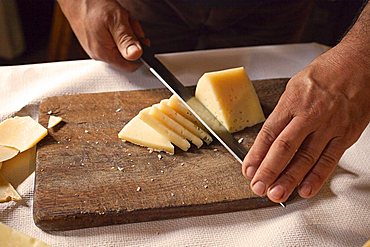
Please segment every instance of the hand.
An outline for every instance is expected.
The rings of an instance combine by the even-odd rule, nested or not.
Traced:
[[[69,21],[72,28],[82,46],[89,56],[94,59],[104,61],[120,68],[130,71],[136,69],[139,65],[135,60],[139,59],[142,53],[142,49],[138,40],[139,39],[147,43],[144,33],[139,22],[131,19],[128,12],[115,0],[59,0],[58,2],[64,14]]]
[[[335,169],[336,165],[346,149],[356,142],[370,121],[370,62],[351,47],[344,44],[340,44],[322,55],[315,60],[305,69],[293,77],[289,82],[275,109],[265,122],[252,147],[244,160],[242,170],[245,177],[251,180],[251,189],[258,195],[262,196],[267,195],[269,199],[275,202],[284,202],[297,186],[299,195],[304,198],[309,198],[317,194],[324,183]]]

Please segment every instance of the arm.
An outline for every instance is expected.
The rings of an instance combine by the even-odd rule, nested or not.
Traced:
[[[116,0],[58,0],[59,5],[70,24],[80,43],[89,56],[94,59],[104,61],[122,69],[131,70],[137,68],[138,64],[131,62],[138,59],[142,55],[142,50],[138,39],[144,39],[144,33],[138,21],[132,20],[129,15],[128,11],[123,8]]]
[[[291,78],[275,109],[266,121],[256,139],[254,144],[244,160],[242,171],[245,177],[251,180],[251,189],[260,196],[267,195],[273,202],[284,202],[297,186],[300,197],[309,198],[316,195],[334,170],[339,160],[347,148],[356,142],[370,121],[370,4],[368,3],[363,10],[357,21],[339,44],[317,58],[306,68]]]

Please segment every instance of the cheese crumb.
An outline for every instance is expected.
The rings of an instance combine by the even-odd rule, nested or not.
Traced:
[[[208,185],[203,185],[205,186],[203,187],[207,189],[208,187]]]
[[[174,196],[176,195],[173,193],[171,193],[172,198]]]
[[[158,154],[157,156],[160,161],[162,158],[161,154]]]
[[[219,150],[216,148],[212,150],[215,152],[217,152]]]
[[[123,171],[125,169],[122,167],[118,167],[116,168],[120,171]]]
[[[238,141],[238,143],[242,143],[244,139],[245,138],[240,138]]]
[[[129,153],[128,152],[128,156],[131,156],[133,154]]]
[[[151,181],[152,182],[155,180],[152,178]]]
[[[87,130],[83,131],[86,133],[89,133],[89,131]]]
[[[122,111],[121,110],[121,108],[119,108],[115,111],[118,112]]]
[[[51,110],[46,113],[49,115],[53,114],[53,113]]]
[[[141,187],[137,187],[136,191],[139,191],[137,192],[141,191]]]
[[[184,162],[183,162],[179,165],[184,166]]]

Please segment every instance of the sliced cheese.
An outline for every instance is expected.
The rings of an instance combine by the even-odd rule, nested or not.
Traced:
[[[48,247],[49,245],[39,240],[22,233],[14,230],[11,228],[0,222],[0,242],[2,247]]]
[[[178,98],[177,96],[173,95],[169,98],[168,102],[168,106],[169,106],[177,112],[181,114],[181,115],[195,124],[200,127],[202,127],[202,125],[194,116],[184,105]]]
[[[47,135],[47,129],[42,126],[37,122],[28,116],[26,117],[18,117],[10,118],[0,123],[0,145],[5,146],[13,147],[17,149],[22,152],[34,146],[43,138]]]
[[[3,162],[7,160],[11,159],[16,156],[19,152],[20,151],[12,147],[4,146],[0,146],[0,162]]]
[[[51,115],[49,118],[48,124],[47,128],[52,128],[56,126],[58,124],[63,120],[61,117]]]
[[[243,67],[206,73],[199,79],[196,89],[195,96],[224,126],[229,132],[236,132],[264,121],[265,119],[259,100],[254,88]]]
[[[210,144],[213,140],[211,136],[205,131],[201,128],[188,119],[184,117],[172,108],[168,106],[168,102],[169,100],[165,99],[167,100],[162,100],[158,106],[161,112],[162,112],[174,120],[178,123],[179,123],[195,135],[202,139],[205,143]]]
[[[3,202],[14,201],[18,201],[22,199],[20,196],[11,184],[0,174],[0,203]]]
[[[150,113],[150,108],[146,108],[142,110],[141,110],[138,116],[141,119],[150,126],[158,132],[169,139],[173,144],[177,146],[184,151],[186,151],[190,148],[190,144],[187,140],[176,133],[167,127],[159,121],[151,116],[150,117],[149,111]]]
[[[169,140],[147,124],[137,116],[136,116],[126,124],[120,132],[119,131],[118,137],[124,140],[128,141],[137,145],[142,146],[148,147],[158,151],[164,151],[173,154],[174,152],[174,147]]]
[[[6,180],[8,180],[15,189],[35,170],[36,150],[36,146],[35,146],[19,154],[13,158],[4,162],[1,171],[0,171]]]
[[[203,141],[198,137],[185,128],[180,124],[169,117],[158,109],[158,104],[154,105],[150,108],[149,114],[156,119],[182,137],[190,141],[199,148],[203,145]]]

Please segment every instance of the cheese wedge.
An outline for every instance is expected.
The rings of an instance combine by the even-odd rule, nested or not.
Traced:
[[[195,96],[224,126],[231,133],[236,132],[264,121],[265,119],[259,100],[254,88],[243,67],[214,72],[205,73],[199,80],[196,89]]]
[[[195,124],[200,127],[202,127],[202,125],[193,115],[184,105],[178,98],[177,96],[173,95],[168,99],[168,106],[169,106],[177,112],[181,114],[181,115]]]
[[[137,116],[136,116],[126,124],[120,132],[119,131],[118,137],[124,140],[128,141],[137,145],[151,148],[157,151],[164,151],[174,155],[174,147],[169,140],[147,124]]]
[[[158,132],[170,140],[173,144],[177,146],[184,151],[186,151],[190,148],[190,144],[187,140],[170,129],[163,124],[159,121],[151,116],[150,117],[149,111],[150,113],[150,107],[142,110],[140,112],[138,116],[142,120]]]
[[[0,162],[3,162],[7,160],[11,159],[16,156],[19,152],[20,151],[16,149],[11,147],[5,146],[0,146]]]
[[[149,113],[150,115],[159,121],[167,127],[172,130],[179,135],[186,139],[190,141],[199,148],[203,145],[203,141],[198,137],[185,128],[180,124],[169,117],[158,109],[158,104],[151,106]]]
[[[172,108],[168,106],[168,102],[169,100],[165,99],[167,100],[162,100],[158,106],[159,110],[174,120],[178,123],[179,123],[195,135],[202,139],[205,143],[210,144],[213,140],[211,136],[208,133],[198,126],[191,121],[181,115]]]
[[[17,149],[22,152],[34,146],[43,138],[47,135],[47,129],[42,126],[37,122],[28,116],[26,117],[18,117],[10,118],[0,123],[0,145],[5,146],[13,147]]]
[[[52,128],[56,126],[58,124],[63,120],[61,117],[51,115],[49,118],[48,124],[47,128]]]
[[[16,189],[35,169],[36,151],[36,146],[35,146],[19,154],[13,158],[4,162],[2,167],[0,171],[4,178]]]
[[[22,233],[14,230],[11,228],[0,222],[0,242],[2,247],[48,247],[49,245],[39,240]]]
[[[18,201],[22,199],[20,196],[11,184],[0,174],[0,203],[3,202],[14,201]]]

